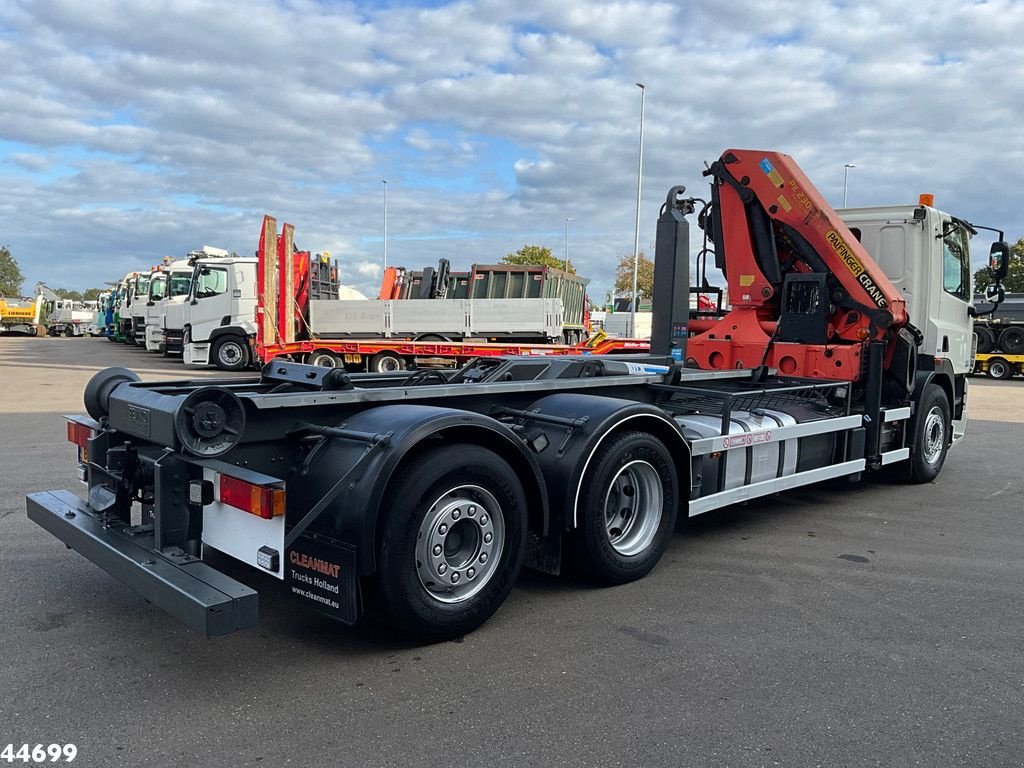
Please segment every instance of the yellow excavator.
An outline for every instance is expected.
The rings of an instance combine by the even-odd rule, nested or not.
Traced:
[[[41,294],[34,299],[8,299],[0,295],[0,333],[14,333],[31,336],[38,335],[41,316],[46,297]]]

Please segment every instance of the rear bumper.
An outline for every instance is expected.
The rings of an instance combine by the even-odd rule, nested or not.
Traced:
[[[108,518],[89,509],[83,501],[69,491],[50,491],[31,494],[26,497],[28,517],[59,539],[148,600],[208,637],[218,636],[255,626],[258,618],[258,596],[255,591],[180,550],[160,551],[153,549],[153,537],[126,526],[115,518]]]

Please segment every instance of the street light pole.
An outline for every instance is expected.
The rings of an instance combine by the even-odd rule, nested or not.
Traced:
[[[855,165],[847,162],[844,166],[844,176],[843,199],[843,207],[846,208],[847,206],[847,201],[848,179],[849,169],[857,167]]]
[[[383,243],[383,268],[387,270],[387,235],[388,213],[387,180],[381,179],[382,183],[384,186],[384,220]]]
[[[565,240],[564,263],[564,269],[567,273],[569,270],[569,222],[574,220],[574,218],[570,217],[565,219]]]
[[[637,190],[634,243],[634,253],[632,283],[631,318],[630,323],[630,336],[636,336],[636,312],[638,300],[638,285],[640,209],[641,204],[642,184],[644,124],[645,89],[644,84],[638,82],[634,84],[641,89],[640,125],[639,140]]]

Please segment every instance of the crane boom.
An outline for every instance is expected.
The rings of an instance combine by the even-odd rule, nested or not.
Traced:
[[[791,157],[780,152],[729,149],[704,172],[712,178],[711,206],[702,223],[715,245],[715,263],[726,274],[732,311],[719,321],[693,324],[686,355],[698,367],[716,369],[770,365],[787,374],[820,378],[848,378],[861,369],[865,344],[883,341],[890,357],[900,330],[909,324],[904,298]]]

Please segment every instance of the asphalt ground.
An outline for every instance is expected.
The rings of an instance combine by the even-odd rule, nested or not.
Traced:
[[[350,629],[290,604],[276,581],[220,556],[218,565],[261,591],[261,623],[256,629],[211,641],[197,636],[27,520],[23,495],[36,489],[81,489],[60,413],[82,410],[80,393],[92,370],[126,364],[151,379],[182,377],[181,363],[95,339],[1,338],[0,343],[0,517],[0,745],[75,743],[80,766],[294,765],[303,766],[1024,766],[1024,383],[974,379],[971,392],[973,422],[936,482],[919,487],[870,482],[817,486],[722,510],[682,524],[660,566],[646,579],[618,588],[598,588],[582,580],[524,573],[506,604],[483,628],[462,639],[423,647],[402,642],[375,621]]]

